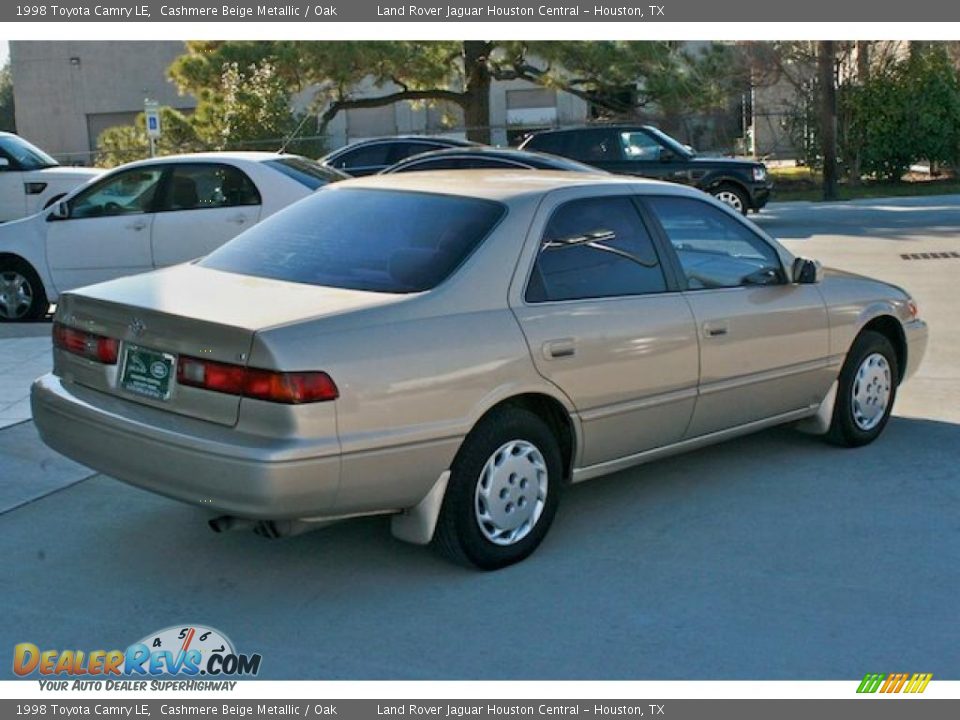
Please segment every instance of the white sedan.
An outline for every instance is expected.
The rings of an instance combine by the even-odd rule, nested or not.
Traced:
[[[206,255],[248,227],[328,183],[345,177],[342,173],[300,156],[269,153],[236,152],[173,156],[134,162],[117,168],[74,191],[49,208],[22,220],[0,225],[0,321],[21,321],[42,318],[63,291],[184,262]]]
[[[16,220],[33,214],[48,206],[72,190],[103,173],[101,169],[81,167],[62,167],[54,158],[22,138],[12,133],[0,132],[0,223]]]

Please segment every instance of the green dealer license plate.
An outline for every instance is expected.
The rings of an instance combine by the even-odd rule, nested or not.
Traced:
[[[120,381],[121,388],[129,392],[156,400],[165,401],[169,399],[171,392],[172,377],[175,366],[175,356],[165,353],[133,345],[126,344],[125,348]]]

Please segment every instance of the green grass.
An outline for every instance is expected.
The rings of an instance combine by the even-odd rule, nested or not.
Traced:
[[[866,181],[859,185],[854,186],[844,183],[838,188],[840,200],[866,199],[871,198],[921,196],[948,194],[960,194],[960,180],[952,178],[940,179],[908,179],[898,182]],[[769,170],[774,183],[774,201],[822,201],[821,177],[819,173],[805,167],[786,167]]]

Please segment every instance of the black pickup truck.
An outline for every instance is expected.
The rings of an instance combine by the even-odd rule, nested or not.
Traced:
[[[579,127],[532,133],[521,143],[520,148],[564,156],[616,174],[629,174],[691,185],[707,192],[742,213],[759,211],[769,200],[773,186],[764,164],[755,161],[720,157],[700,157],[691,149],[653,126],[645,125],[612,125]]]

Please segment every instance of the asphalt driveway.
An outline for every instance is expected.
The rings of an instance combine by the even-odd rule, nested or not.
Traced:
[[[155,630],[178,623],[203,623],[227,632],[240,651],[263,654],[262,676],[271,679],[859,679],[867,672],[931,672],[940,679],[960,679],[960,468],[960,336],[956,288],[960,259],[903,260],[901,254],[960,251],[960,196],[820,205],[773,204],[758,221],[798,253],[903,285],[913,291],[932,330],[931,348],[918,376],[903,387],[893,420],[881,440],[867,448],[841,451],[784,427],[569,488],[547,541],[529,561],[496,573],[482,574],[450,566],[428,550],[395,542],[384,519],[358,520],[287,540],[267,541],[247,533],[211,534],[203,512],[95,475],[43,448],[29,420],[0,431],[0,650],[28,640],[43,647],[100,649],[125,646]],[[0,336],[0,393],[11,367],[12,335],[45,333],[41,325],[30,330],[5,328]],[[10,664],[0,664],[0,676],[9,677]]]

